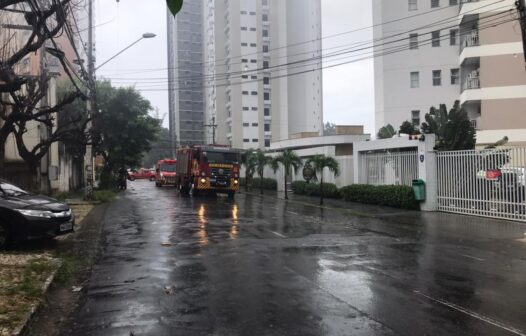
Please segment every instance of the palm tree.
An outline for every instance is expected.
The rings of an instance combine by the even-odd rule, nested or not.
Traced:
[[[321,176],[320,183],[320,205],[323,205],[323,200],[324,196],[323,191],[323,172],[326,167],[336,176],[338,176],[340,172],[339,168],[339,164],[334,158],[323,155],[316,155],[309,159],[306,164],[311,165],[314,170]]]
[[[256,167],[255,156],[255,151],[252,149],[247,149],[242,155],[242,161],[245,166],[245,191],[248,192],[248,188],[249,182],[255,172]]]
[[[302,165],[302,160],[294,151],[290,149],[286,149],[283,153],[276,157],[272,161],[272,167],[275,173],[278,168],[280,162],[284,166],[285,172],[284,176],[285,194],[285,199],[289,200],[288,199],[288,195],[287,186],[288,176],[292,175],[292,167],[296,172]]]
[[[265,152],[260,149],[259,149],[255,152],[254,157],[255,167],[256,171],[260,177],[260,193],[263,194],[263,181],[264,177],[263,176],[265,167],[270,164],[271,164],[272,159],[273,158],[265,154]]]

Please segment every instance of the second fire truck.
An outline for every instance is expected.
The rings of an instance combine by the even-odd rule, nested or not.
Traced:
[[[241,151],[227,146],[212,145],[206,146],[195,146],[188,148],[182,148],[177,151],[176,176],[176,187],[183,193],[190,193],[195,196],[202,192],[223,193],[227,194],[232,197],[239,189],[239,183],[241,160]]]

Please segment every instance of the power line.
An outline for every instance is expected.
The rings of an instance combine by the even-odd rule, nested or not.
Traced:
[[[384,52],[380,54],[374,54],[370,56],[366,56],[361,58],[355,59],[348,61],[321,67],[311,70],[307,70],[289,74],[274,76],[269,79],[276,79],[304,74],[314,71],[332,68],[375,58],[409,50],[411,48],[407,46],[405,47],[399,47],[395,49]],[[479,28],[479,30],[482,30],[494,27],[510,22],[517,21],[517,17],[513,19],[509,19],[494,23],[486,27]],[[248,81],[232,83],[220,84],[212,87],[218,87],[235,86],[244,84],[252,82],[258,82],[261,80],[255,80],[251,81]],[[135,89],[138,91],[146,92],[151,91],[167,91],[167,89]],[[421,44],[419,45],[428,45],[433,43],[433,39],[429,39],[427,43]],[[447,36],[440,39],[440,41],[446,40],[450,37]],[[185,88],[187,91],[193,88]],[[210,87],[204,87],[207,88],[212,88]]]
[[[346,35],[360,31],[371,29],[381,26],[406,20],[416,17],[430,14],[450,8],[450,6],[446,7],[443,7],[409,16],[373,25],[342,32],[307,41],[295,43],[270,49],[269,52],[286,48],[292,47],[317,41],[336,37]],[[250,53],[223,59],[206,62],[191,63],[190,66],[201,66],[214,63],[217,66],[224,66],[221,64],[216,64],[231,59],[243,58],[254,55],[265,54],[268,52],[259,52]],[[435,23],[422,26],[414,29],[415,30],[429,27],[440,23],[458,19],[458,15],[456,15],[435,22]],[[467,14],[499,3],[506,0],[499,0],[494,2],[481,6],[465,12]],[[186,69],[188,66],[183,67],[161,68],[146,70],[144,72],[168,70]],[[295,55],[300,55],[315,52],[320,52],[320,50],[315,50],[302,53]],[[395,37],[400,35],[400,33],[386,37]],[[242,64],[238,62],[239,63],[232,63],[229,65],[238,64]],[[139,74],[143,72],[135,72]]]
[[[249,70],[242,72],[232,72],[216,75],[219,77],[214,80],[223,79],[239,78],[245,76],[263,74],[271,72],[275,69],[279,69],[284,67],[288,70],[300,67],[313,66],[313,64],[308,64],[310,62],[314,62],[318,63],[322,60],[339,56],[346,55],[345,57],[328,60],[332,62],[343,59],[370,54],[371,50],[363,54],[353,55],[352,54],[360,51],[364,51],[389,45],[407,41],[411,37],[405,37],[397,40],[390,41],[375,45],[374,43],[367,47],[359,48],[343,52],[326,55],[320,57],[310,58],[294,62],[290,62],[273,66],[266,68],[261,68],[253,70]],[[502,12],[488,16],[483,19],[474,19],[468,22],[482,21],[486,24],[491,23],[489,22],[499,20],[504,16],[509,16],[509,11],[507,12]],[[180,82],[181,79],[147,83],[143,83],[146,85],[151,84],[152,86],[159,82],[160,84],[169,83]],[[194,77],[194,82],[206,81],[206,77]],[[177,89],[191,89],[191,86],[181,86]],[[400,48],[400,45],[395,45],[390,48]],[[432,38],[420,42],[432,41],[434,39]],[[448,39],[449,35],[444,35],[443,38]],[[457,27],[458,25],[447,27],[450,28]],[[403,44],[404,49],[408,44]],[[426,32],[424,35],[428,35],[430,32]],[[242,83],[248,83],[251,81],[245,81]]]

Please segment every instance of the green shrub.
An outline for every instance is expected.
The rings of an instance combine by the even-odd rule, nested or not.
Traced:
[[[387,206],[405,209],[419,209],[419,202],[415,200],[412,188],[408,186],[390,185],[383,186],[363,185],[356,184],[344,187],[339,189],[345,201]]]
[[[267,190],[277,190],[277,180],[268,178],[264,178],[263,181],[263,188]],[[258,177],[254,177],[250,179],[249,187],[253,189],[259,189],[260,187],[261,179]],[[246,178],[240,178],[239,181],[240,181],[240,185],[241,187],[245,187],[246,182]]]
[[[293,181],[291,184],[291,188],[294,193],[296,194],[303,195],[305,191],[304,192],[306,184],[307,185],[306,181]]]
[[[321,191],[320,190],[320,184],[316,183],[307,183],[303,181],[294,181],[291,185],[292,190],[295,194],[313,196],[320,196]],[[324,197],[331,198],[340,198],[341,196],[339,191],[336,185],[331,183],[323,183]]]

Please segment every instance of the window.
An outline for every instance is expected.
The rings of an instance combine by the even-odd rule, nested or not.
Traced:
[[[268,4],[268,0],[263,0],[262,2],[263,6],[267,6]]]
[[[268,85],[270,84],[270,78],[268,77],[264,77],[263,80],[263,84]]]
[[[242,110],[244,111],[248,111],[249,109],[249,107],[243,107]]]
[[[432,37],[432,47],[440,47],[440,30],[436,31],[434,31],[431,33]]]
[[[258,92],[256,91],[252,91],[251,94],[254,95],[258,95]]]
[[[413,11],[418,9],[417,4],[417,0],[408,0],[408,7],[409,11]]]
[[[249,123],[243,123],[243,127],[249,127]]]
[[[260,141],[257,139],[252,139],[253,144],[254,143],[258,143]]]
[[[251,43],[250,46],[253,47],[257,47],[256,43]]]
[[[248,59],[242,59],[241,62],[244,63],[248,63]]]
[[[264,131],[266,132],[270,132],[270,124],[264,124]]]
[[[413,125],[415,126],[419,126],[420,124],[420,110],[415,110],[411,111],[411,120]]]
[[[269,92],[265,92],[264,95],[264,100],[270,100],[270,93]]]
[[[269,67],[269,62],[267,61],[263,61],[263,69],[268,69]]]
[[[459,70],[458,68],[456,69],[451,69],[451,84],[454,85],[458,85],[460,82],[459,74]]]
[[[257,60],[253,59],[252,61],[251,59],[251,63],[257,63]]]
[[[242,91],[242,95],[248,95],[248,91]]]
[[[247,139],[243,139],[244,144],[245,143],[247,143],[251,140]]]
[[[252,123],[253,128],[254,127],[258,127],[258,123]]]
[[[441,86],[441,70],[433,70],[432,74],[433,80],[433,86]]]
[[[251,78],[253,80],[257,80],[257,76],[256,75],[252,75]]]
[[[265,147],[270,147],[270,139],[265,139]]]
[[[449,0],[449,5],[451,6],[458,5],[458,0]]]
[[[246,43],[241,43],[241,46],[244,47],[248,46],[248,44]]]
[[[254,111],[258,111],[258,107],[252,107],[251,110]]]
[[[263,14],[262,16],[262,20],[263,22],[267,22],[268,20],[268,14]]]
[[[431,0],[431,7],[434,8],[438,7],[440,6],[439,1],[440,0]]]
[[[243,80],[244,79],[248,79],[248,75],[242,75]]]
[[[263,52],[268,52],[269,50],[269,49],[268,45],[263,45]]]
[[[264,108],[264,116],[270,116],[270,108]]]
[[[240,11],[241,15],[245,15],[248,13],[245,11],[241,11],[241,13]]]
[[[450,45],[457,45],[458,37],[458,31],[457,29],[453,29],[451,30],[450,31]]]
[[[268,31],[269,30],[264,29],[263,32],[263,37],[268,37],[269,36]]]
[[[241,27],[242,32],[243,31],[247,31],[247,27]]]
[[[418,49],[418,34],[416,33],[412,34],[410,34],[409,43],[410,49]]]
[[[250,31],[256,31],[256,28],[250,28]]]
[[[413,88],[418,88],[419,86],[419,72],[411,72],[410,75],[410,87]]]
[[[251,12],[248,14],[252,15],[256,15],[256,12]]]

